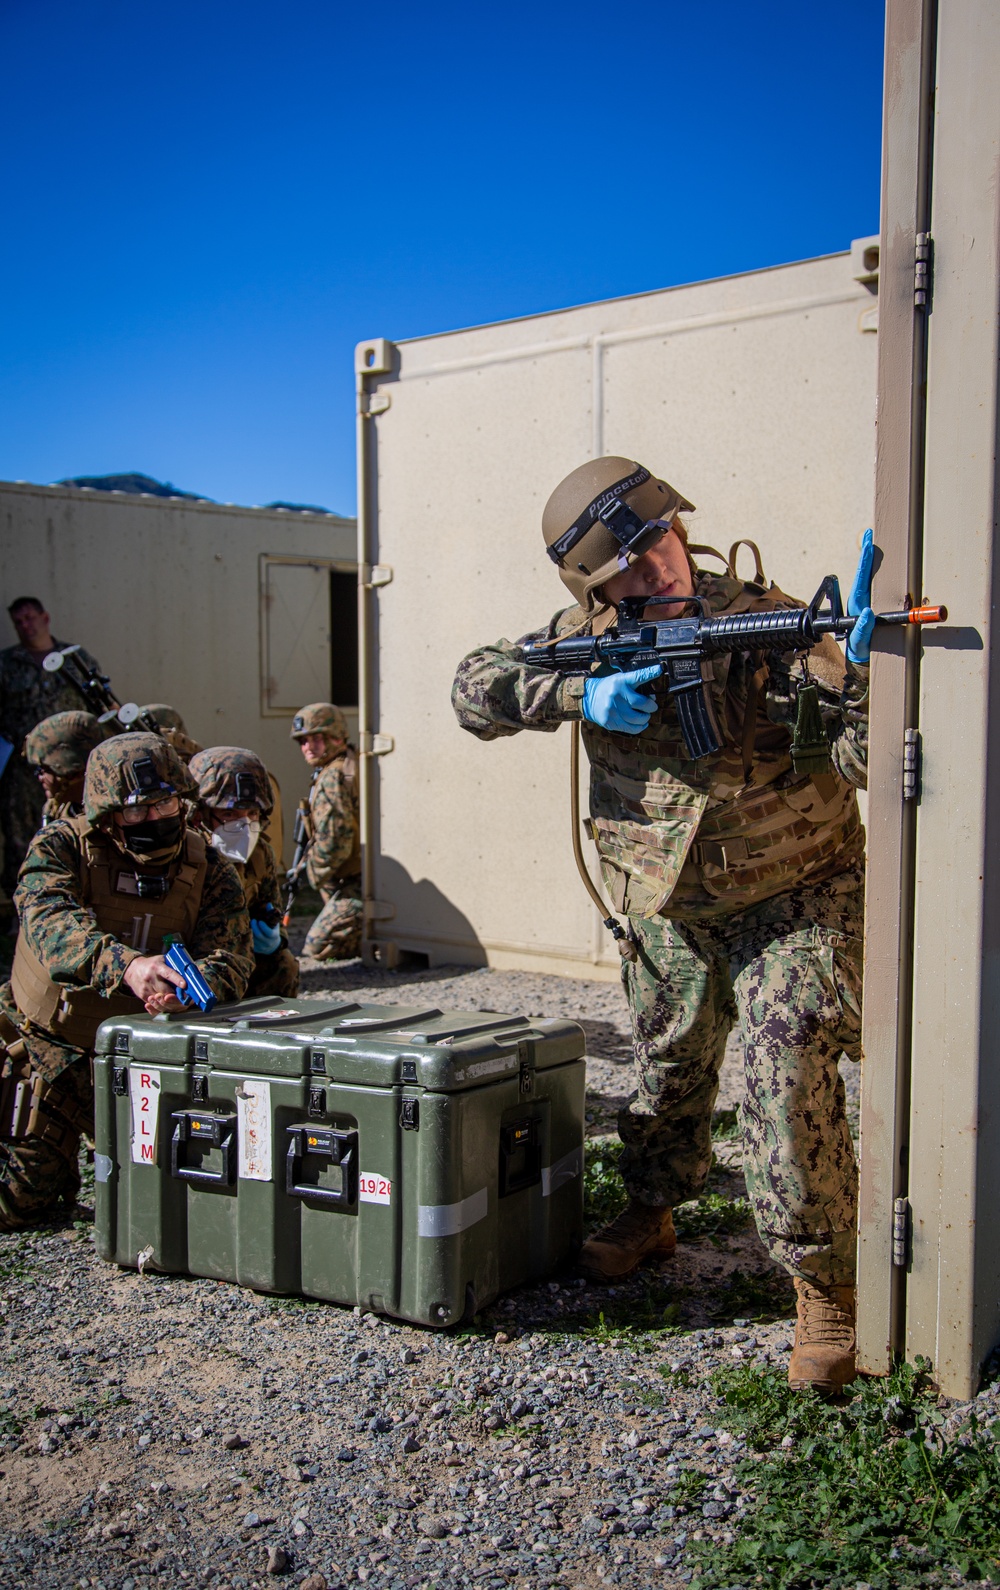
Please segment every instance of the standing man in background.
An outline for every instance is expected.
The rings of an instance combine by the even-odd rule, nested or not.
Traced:
[[[359,952],[362,920],[361,867],[357,751],[348,743],[346,720],[338,707],[329,703],[317,703],[304,707],[293,719],[292,733],[313,773],[308,799],[307,822],[308,847],[304,864],[309,884],[320,893],[324,903],[305,940],[303,955],[320,960],[347,959]]]
[[[18,873],[32,837],[41,824],[44,795],[34,771],[22,755],[25,738],[41,721],[59,712],[79,710],[85,705],[78,691],[64,672],[47,673],[42,667],[46,656],[70,643],[52,638],[49,614],[35,596],[16,597],[8,609],[19,643],[0,651],[0,762],[6,760],[0,778],[0,830],[3,840],[3,860],[0,878],[8,899],[12,899]],[[84,651],[81,660],[99,670],[95,659]]]

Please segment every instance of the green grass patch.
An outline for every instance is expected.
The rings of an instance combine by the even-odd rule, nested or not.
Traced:
[[[594,1137],[587,1142],[585,1152],[584,1189],[584,1222],[589,1232],[612,1221],[626,1207],[627,1197],[618,1168],[618,1164],[623,1146],[617,1137]]]
[[[627,1197],[618,1167],[623,1145],[616,1137],[594,1137],[587,1143],[584,1178],[584,1219],[589,1232],[610,1223],[626,1207]],[[748,1200],[741,1196],[730,1197],[713,1188],[711,1179],[708,1188],[700,1198],[682,1204],[674,1210],[674,1227],[682,1241],[717,1240],[726,1234],[745,1229],[753,1225],[752,1209]],[[724,1129],[729,1116],[735,1117],[736,1111],[718,1112]],[[725,1171],[723,1180],[730,1181],[730,1173]]]
[[[23,1426],[22,1422],[11,1408],[0,1407],[0,1438],[7,1438],[18,1437],[21,1433]]]
[[[723,1405],[718,1419],[764,1456],[739,1464],[735,1477],[752,1498],[739,1518],[734,1542],[692,1541],[685,1554],[686,1566],[695,1568],[690,1590],[766,1584],[769,1590],[852,1589],[860,1583],[881,1590],[903,1586],[941,1584],[954,1574],[973,1581],[1000,1574],[1000,1421],[985,1428],[972,1413],[957,1434],[946,1438],[924,1360],[915,1366],[903,1365],[886,1380],[859,1381],[856,1395],[842,1406],[823,1402],[813,1394],[792,1393],[780,1371],[755,1367],[722,1368],[712,1378]]]
[[[729,1198],[717,1192],[706,1192],[702,1197],[679,1206],[674,1211],[674,1226],[679,1239],[689,1241],[707,1239],[715,1241],[725,1234],[746,1229],[754,1224],[751,1203],[744,1197]]]

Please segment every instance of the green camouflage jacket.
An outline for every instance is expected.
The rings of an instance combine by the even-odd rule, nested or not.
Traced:
[[[27,735],[41,721],[58,712],[86,710],[87,704],[64,671],[49,673],[31,661],[26,648],[16,645],[0,651],[0,735],[10,741],[19,753]],[[99,669],[94,657],[81,649],[81,661]],[[54,649],[61,649],[69,643],[53,639]]]
[[[269,905],[275,907],[272,916],[275,926],[282,919],[283,909],[279,886],[277,865],[273,849],[266,839],[261,834],[247,864],[234,864],[235,870],[243,885],[245,903],[249,918],[267,921],[267,912]],[[287,944],[287,934],[282,926],[281,941],[283,945]]]
[[[711,688],[725,743],[720,752],[693,762],[687,755],[676,714],[662,679],[653,686],[661,708],[641,735],[615,734],[583,721],[582,734],[590,761],[590,830],[600,854],[604,881],[615,911],[651,917],[669,906],[670,916],[705,916],[741,908],[809,881],[820,881],[862,856],[864,840],[853,787],[865,788],[867,759],[868,670],[846,663],[836,644],[827,638],[808,658],[830,747],[830,774],[815,778],[793,772],[790,751],[802,665],[772,656],[768,681],[758,703],[754,734],[754,770],[747,786],[740,753],[751,665],[739,654],[722,655],[711,662]],[[546,627],[513,644],[505,639],[470,653],[458,667],[452,701],[461,726],[485,741],[530,728],[553,731],[565,720],[580,720],[584,680],[526,666],[520,646],[578,630],[585,615],[577,606],[557,613]],[[780,591],[700,572],[695,586],[709,613],[796,605]]]
[[[356,875],[360,869],[359,811],[357,753],[350,745],[314,773],[309,795],[310,817],[312,835],[307,854],[306,872],[310,885],[315,889],[333,888],[339,880]]]
[[[15,897],[21,932],[53,981],[72,987],[89,987],[104,995],[130,992],[123,984],[124,971],[139,952],[98,928],[93,911],[84,901],[82,840],[74,826],[59,820],[36,834],[23,865]],[[196,930],[186,947],[220,1002],[240,999],[254,967],[252,944],[241,884],[233,868],[210,846],[206,848],[207,869]]]

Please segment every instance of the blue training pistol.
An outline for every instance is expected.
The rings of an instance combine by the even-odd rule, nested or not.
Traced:
[[[204,1014],[210,1012],[217,1003],[216,997],[182,943],[176,940],[164,951],[168,966],[185,978],[186,988],[176,988],[176,995],[184,1005],[197,1005]]]

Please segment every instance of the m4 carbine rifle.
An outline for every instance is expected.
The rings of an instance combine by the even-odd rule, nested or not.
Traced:
[[[87,708],[103,723],[117,722],[124,730],[142,729],[160,736],[162,731],[154,718],[134,703],[121,703],[112,691],[109,678],[83,660],[80,646],[74,645],[49,653],[43,660],[42,667],[47,673],[64,672],[86,702]]]
[[[307,801],[301,801],[296,810],[293,832],[294,850],[292,863],[286,874],[286,902],[282,925],[287,929],[296,895],[301,885],[307,851],[311,840],[311,827],[309,821],[309,809]]]
[[[703,599],[695,597],[629,597],[618,605],[616,623],[600,636],[578,636],[547,643],[531,643],[522,648],[525,663],[565,674],[588,674],[604,663],[614,671],[629,671],[655,665],[661,666],[677,711],[688,754],[693,760],[718,752],[723,745],[704,665],[713,657],[726,652],[807,653],[827,634],[846,640],[857,619],[844,614],[838,578],[827,576],[809,606],[734,613],[706,618]],[[877,625],[904,625],[942,622],[948,617],[944,606],[911,606],[903,610],[875,615]],[[648,607],[676,602],[697,608],[695,615],[651,620],[642,615]]]

